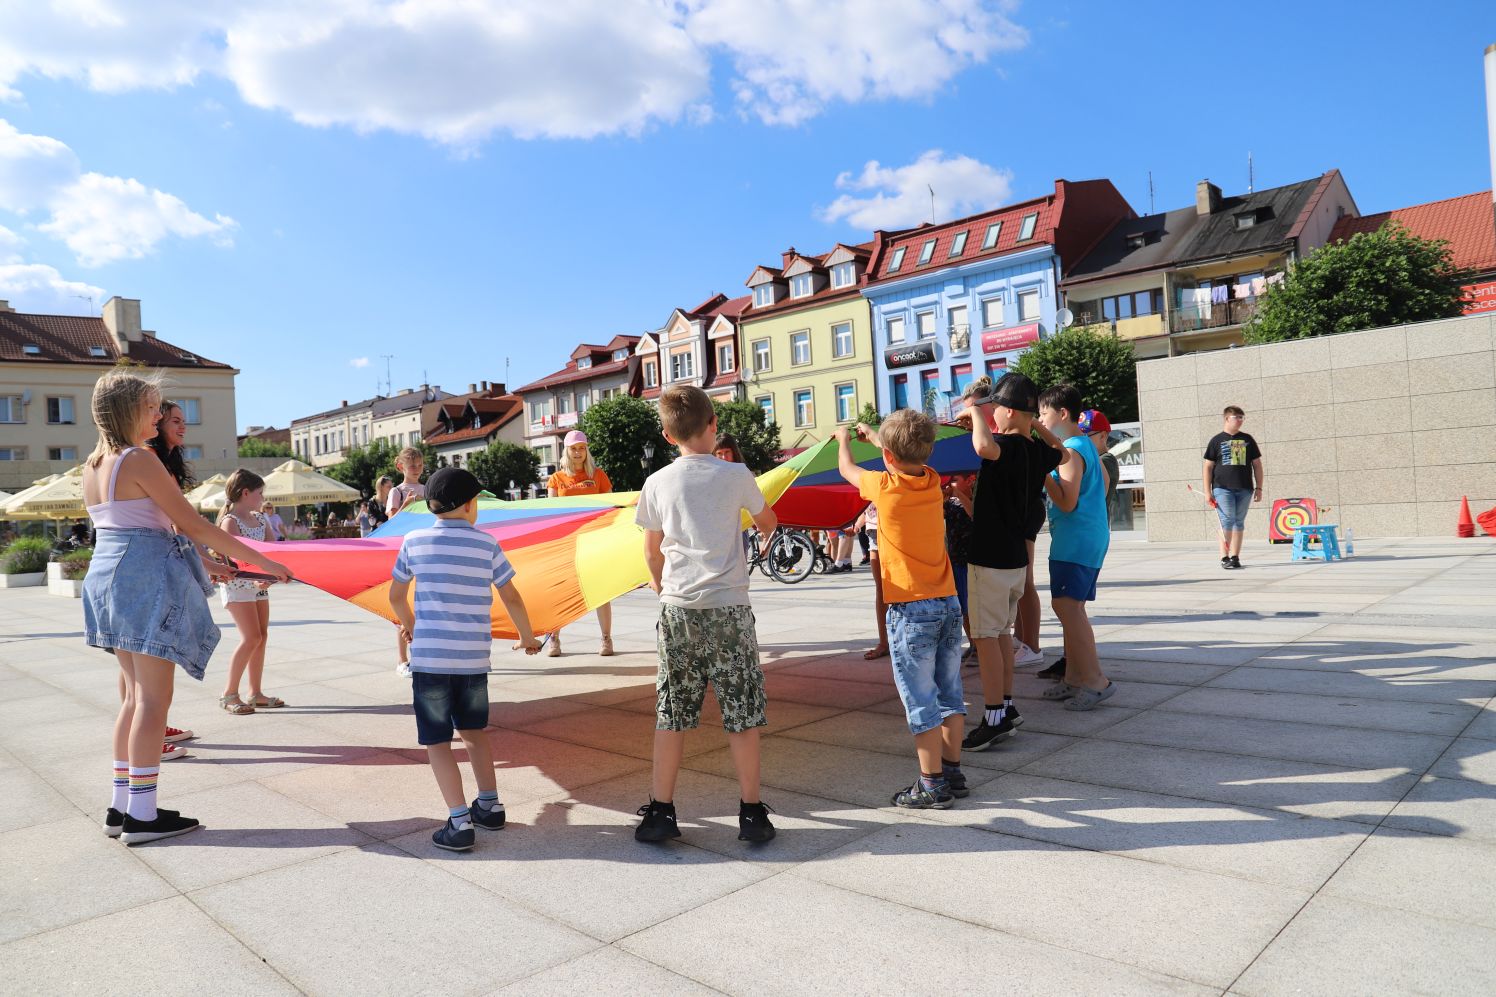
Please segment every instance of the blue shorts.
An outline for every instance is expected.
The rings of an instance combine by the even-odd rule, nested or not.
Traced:
[[[968,595],[968,568],[966,563],[957,563],[951,562],[958,599],[963,616],[967,615],[969,602]]]
[[[1100,568],[1092,567],[1073,562],[1053,560],[1049,560],[1051,598],[1067,598],[1082,602],[1095,601],[1098,580]]]
[[[480,730],[489,724],[488,674],[446,674],[415,671],[412,675],[413,704],[417,723],[418,741],[422,746],[446,743],[452,739],[454,731]]]
[[[1244,530],[1245,518],[1252,501],[1254,491],[1250,489],[1235,489],[1213,488],[1213,497],[1217,504],[1217,510],[1222,530],[1227,532]]]
[[[948,716],[965,714],[964,694],[960,674],[962,627],[959,601],[953,596],[888,605],[886,619],[894,678],[912,733],[919,734],[939,727]]]

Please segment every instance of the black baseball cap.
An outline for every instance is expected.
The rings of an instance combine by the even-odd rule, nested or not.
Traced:
[[[482,485],[472,473],[460,467],[444,467],[433,473],[427,480],[425,496],[428,508],[433,514],[445,514],[461,508],[482,492]]]
[[[970,400],[974,405],[993,404],[1032,414],[1038,415],[1038,389],[1032,380],[1019,372],[1009,372],[997,381],[988,392],[974,394]]]

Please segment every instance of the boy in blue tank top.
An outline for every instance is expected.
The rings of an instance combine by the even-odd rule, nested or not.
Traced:
[[[1086,603],[1095,599],[1097,578],[1109,546],[1110,528],[1106,503],[1107,483],[1096,448],[1075,423],[1084,409],[1077,388],[1063,383],[1045,390],[1039,397],[1040,421],[1081,459],[1066,461],[1045,480],[1045,487],[1051,502],[1049,559],[1052,607],[1062,626],[1066,668],[1065,676],[1053,687],[1041,693],[1045,699],[1066,701],[1069,710],[1090,710],[1115,693],[1115,687],[1101,671],[1093,628],[1087,615]]]

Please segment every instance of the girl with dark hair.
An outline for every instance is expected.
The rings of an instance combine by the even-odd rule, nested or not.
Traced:
[[[196,486],[197,482],[190,466],[185,460],[184,449],[186,426],[184,415],[180,406],[170,401],[163,401],[155,435],[147,444],[165,466],[168,472],[184,492]]]
[[[714,455],[722,460],[734,463],[746,464],[745,460],[735,436],[731,433],[723,432],[717,436],[713,446]]]

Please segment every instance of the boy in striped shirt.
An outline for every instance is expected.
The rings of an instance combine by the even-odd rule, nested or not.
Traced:
[[[436,847],[463,852],[474,846],[474,825],[495,831],[505,824],[504,808],[498,799],[492,750],[483,730],[490,719],[487,683],[491,645],[490,609],[495,588],[521,638],[515,646],[535,655],[541,646],[534,636],[523,599],[513,584],[514,572],[495,538],[475,527],[480,482],[467,470],[449,467],[435,471],[426,484],[426,502],[438,522],[405,535],[392,575],[390,603],[410,647],[414,707],[419,741],[426,749],[435,778],[449,808],[449,819],[432,836]],[[466,747],[479,792],[470,805],[465,799],[461,774],[451,748],[454,727]],[[408,595],[413,580],[417,582],[413,614]]]

